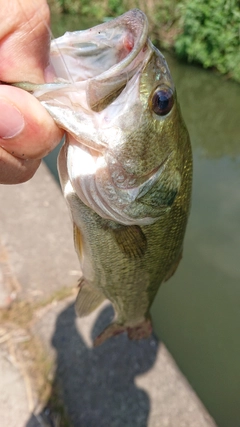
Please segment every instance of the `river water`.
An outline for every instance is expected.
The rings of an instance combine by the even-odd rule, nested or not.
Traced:
[[[192,209],[185,240],[183,259],[174,277],[160,288],[152,309],[155,332],[166,344],[183,372],[217,423],[219,427],[240,427],[240,236],[240,85],[197,67],[183,64],[166,55],[177,89],[179,102],[190,133],[193,148],[194,168]],[[53,17],[52,30],[55,37],[68,30],[84,29],[95,23],[79,22],[78,16]],[[57,149],[45,160],[55,175]]]

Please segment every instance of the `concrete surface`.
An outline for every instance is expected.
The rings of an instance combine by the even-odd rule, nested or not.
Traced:
[[[0,408],[1,420],[0,425],[3,427],[10,427],[19,425],[20,426],[24,426],[27,424],[29,416],[29,410],[27,396],[24,381],[15,360],[10,356],[8,352],[0,349]]]
[[[73,286],[79,276],[79,264],[73,248],[72,229],[67,208],[62,199],[60,188],[54,180],[44,163],[32,179],[24,184],[12,186],[1,186],[0,193],[0,248],[5,254],[5,262],[13,278],[12,291],[17,292],[19,298],[26,298],[30,300],[39,299],[44,299],[62,287]]]
[[[65,426],[82,427],[210,427],[216,426],[182,374],[164,345],[154,337],[138,342],[132,342],[124,335],[113,338],[96,349],[92,349],[92,340],[110,321],[113,315],[112,308],[105,304],[91,315],[83,319],[76,319],[73,306],[74,297],[65,297],[58,302],[57,291],[66,287],[74,289],[79,270],[78,262],[73,248],[71,227],[64,201],[58,188],[44,164],[33,179],[28,183],[13,187],[0,186],[0,274],[0,304],[2,304],[0,334],[0,427],[61,427]],[[41,388],[46,390],[44,402],[40,401],[36,378],[40,376],[44,366],[50,364],[48,376],[40,378]],[[36,301],[43,302],[27,316],[21,316],[27,300],[32,308]],[[44,303],[46,296],[52,296],[52,302]]]

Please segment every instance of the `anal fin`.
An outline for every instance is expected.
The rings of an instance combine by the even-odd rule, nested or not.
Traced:
[[[79,317],[83,317],[88,315],[91,313],[106,299],[104,295],[97,289],[88,284],[85,280],[86,279],[82,279],[80,283],[80,289],[76,299],[75,305],[75,309],[76,313]]]

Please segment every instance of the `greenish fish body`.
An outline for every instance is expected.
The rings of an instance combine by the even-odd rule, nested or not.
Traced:
[[[182,255],[183,241],[189,213],[192,181],[192,157],[189,136],[181,115],[173,82],[164,57],[152,44],[148,37],[148,24],[146,16],[140,10],[131,10],[119,18],[85,31],[68,33],[53,42],[51,54],[52,64],[58,77],[55,83],[41,86],[35,86],[32,90],[60,126],[66,130],[66,141],[59,155],[58,166],[63,192],[69,206],[73,222],[75,246],[79,257],[83,274],[76,303],[76,310],[79,316],[88,315],[107,298],[115,309],[115,319],[94,342],[97,346],[110,337],[126,330],[130,339],[146,338],[151,332],[150,307],[161,283],[169,278],[175,271]]]

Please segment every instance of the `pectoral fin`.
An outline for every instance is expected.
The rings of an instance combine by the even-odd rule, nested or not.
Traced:
[[[104,295],[99,291],[95,288],[94,288],[90,285],[83,279],[82,279],[80,284],[80,288],[75,304],[75,309],[76,313],[79,317],[83,317],[88,315],[91,313],[106,299]]]
[[[139,258],[143,256],[146,251],[147,247],[147,241],[146,237],[140,227],[136,225],[131,226],[127,226],[119,225],[118,227],[110,229],[116,241],[122,252],[130,258]]]

